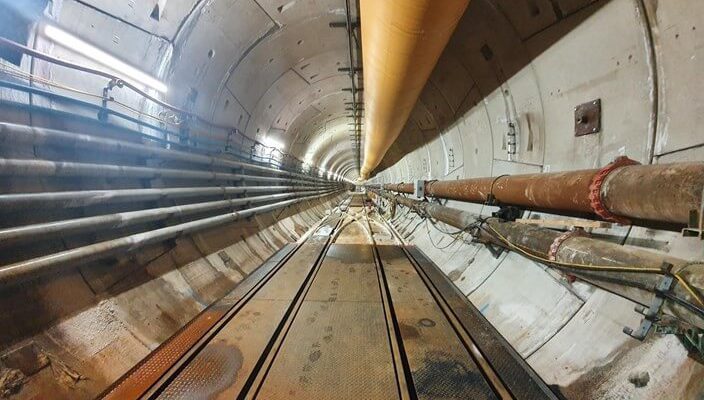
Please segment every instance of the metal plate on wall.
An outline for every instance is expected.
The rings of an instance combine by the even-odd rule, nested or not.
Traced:
[[[601,99],[597,99],[592,101],[578,105],[575,109],[575,137],[598,133],[601,129]]]

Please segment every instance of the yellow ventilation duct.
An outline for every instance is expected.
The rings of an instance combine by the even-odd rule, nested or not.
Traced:
[[[420,94],[458,22],[470,0],[361,0],[360,5],[363,52],[365,116],[365,135],[364,162],[362,168],[362,177],[366,179],[379,164],[385,154],[402,130]]]

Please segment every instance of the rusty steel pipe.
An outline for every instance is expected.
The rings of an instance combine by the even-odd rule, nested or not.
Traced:
[[[263,196],[247,197],[167,207],[125,212],[50,222],[0,229],[0,246],[4,246],[50,238],[59,235],[66,235],[122,228],[142,223],[160,221],[175,217],[180,217],[200,213],[216,211],[239,206],[313,195],[325,193],[324,190],[289,193],[271,194]]]
[[[699,162],[652,165],[637,165],[616,169],[606,177],[601,193],[604,204],[612,213],[635,218],[683,223],[687,223],[691,210],[698,210],[703,206],[704,184],[704,162]]]
[[[216,227],[255,215],[265,213],[296,204],[303,201],[323,198],[341,192],[337,190],[322,194],[292,199],[270,204],[196,220],[180,224],[97,243],[23,261],[0,267],[0,288],[19,283],[35,276],[62,268],[75,266],[125,252],[131,252],[148,245],[157,243],[203,230]]]
[[[644,272],[627,272],[620,270],[607,271],[603,270],[590,270],[554,265],[560,269],[628,299],[643,304],[649,303],[661,274],[653,273],[652,270],[658,269],[666,262],[673,265],[672,273],[680,273],[701,293],[704,286],[704,273],[695,269],[687,268],[688,261],[588,237],[573,235],[562,240],[563,232],[553,230],[537,226],[501,220],[497,218],[482,219],[479,215],[453,208],[380,192],[374,189],[372,192],[456,228],[463,229],[482,221],[487,226],[499,233],[511,243],[520,246],[532,254],[547,260],[553,252],[556,262],[597,266],[618,267],[624,269],[637,268]],[[668,302],[666,308],[667,312],[703,329],[704,327],[704,316],[697,313],[674,302]],[[478,239],[516,251],[505,243],[483,230]],[[675,295],[696,305],[696,300],[680,285],[676,285],[673,290]],[[556,250],[551,247],[560,239]]]
[[[80,149],[87,149],[107,152],[131,154],[146,157],[186,162],[203,165],[246,170],[267,174],[289,176],[316,182],[325,182],[330,180],[317,178],[312,176],[223,158],[196,154],[183,151],[168,149],[136,143],[52,129],[7,123],[0,123],[0,145],[7,144],[15,145],[20,144],[47,145]]]
[[[556,213],[584,214],[624,223],[637,221],[624,221],[621,217],[627,219],[666,222],[686,225],[689,221],[690,210],[699,210],[702,205],[702,194],[704,190],[704,162],[649,165],[630,165],[617,167],[605,175],[599,191],[602,206],[618,219],[600,217],[590,196],[595,182],[603,170],[597,169],[552,173],[531,174],[445,181],[425,181],[425,196],[476,203],[489,204],[492,196],[497,204]],[[413,184],[383,184],[383,189],[403,193],[413,193]]]

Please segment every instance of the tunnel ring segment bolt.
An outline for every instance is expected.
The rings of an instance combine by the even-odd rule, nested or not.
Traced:
[[[640,163],[625,156],[620,156],[596,173],[592,179],[589,188],[589,195],[590,205],[594,213],[601,218],[607,221],[613,222],[625,225],[631,224],[631,221],[627,218],[613,214],[604,204],[602,196],[602,187],[608,175],[615,170],[624,166],[639,165]]]

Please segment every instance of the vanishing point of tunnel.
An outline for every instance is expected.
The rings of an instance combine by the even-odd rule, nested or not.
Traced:
[[[0,400],[232,399],[297,400],[602,399],[704,400],[704,0],[0,0]]]

